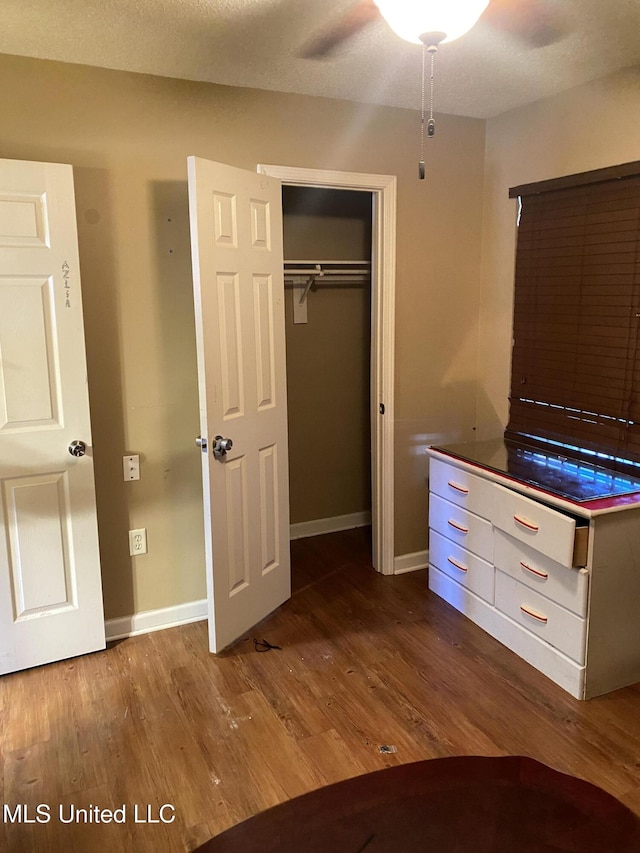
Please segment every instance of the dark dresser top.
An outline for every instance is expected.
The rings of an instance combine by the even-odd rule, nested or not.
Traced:
[[[433,449],[463,461],[478,465],[490,471],[536,487],[558,497],[581,503],[607,498],[611,498],[640,492],[640,470],[638,477],[608,469],[598,465],[536,447],[501,439],[453,445],[434,446]]]

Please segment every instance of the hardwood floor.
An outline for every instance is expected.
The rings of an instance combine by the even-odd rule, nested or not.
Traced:
[[[205,622],[120,641],[103,652],[0,678],[1,799],[15,818],[17,804],[26,804],[28,818],[35,821],[37,805],[50,806],[49,823],[11,823],[6,812],[0,827],[0,850],[100,852],[188,851],[236,822],[279,802],[324,785],[387,766],[440,756],[522,754],[597,784],[640,813],[640,685],[579,703],[428,591],[425,571],[387,578],[372,572],[365,529],[293,541],[294,593],[291,600],[226,653],[214,658],[208,652]],[[123,808],[126,823],[60,823],[76,808],[95,818],[96,810]],[[162,804],[173,823],[134,822],[158,817]],[[282,647],[257,653],[253,638]],[[397,752],[381,754],[381,745],[393,746]]]

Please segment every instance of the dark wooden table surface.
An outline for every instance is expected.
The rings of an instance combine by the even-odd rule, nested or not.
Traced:
[[[454,757],[429,760],[393,767],[334,784],[278,805],[227,830],[197,849],[202,853],[411,853],[450,853],[468,851],[475,853],[517,853],[521,851],[598,853],[629,853],[640,850],[640,819],[608,793],[587,782],[559,772],[530,758],[508,755],[504,757]]]

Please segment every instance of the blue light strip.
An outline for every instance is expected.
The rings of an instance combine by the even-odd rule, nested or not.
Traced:
[[[593,458],[610,462],[618,462],[636,468],[640,471],[640,463],[634,461],[597,451],[588,450],[582,447],[545,438],[536,435],[520,433],[525,438],[527,438],[550,445],[554,447],[575,451],[582,455],[589,456]]]

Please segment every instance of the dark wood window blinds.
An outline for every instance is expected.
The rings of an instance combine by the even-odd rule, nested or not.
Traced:
[[[584,175],[575,187],[546,182],[544,191],[516,187],[511,194],[522,191],[516,258],[514,328],[509,421],[505,437],[563,447],[570,451],[598,455],[610,467],[620,467],[618,459],[640,465],[640,339],[640,166],[636,165],[636,175],[605,179],[586,182]]]

